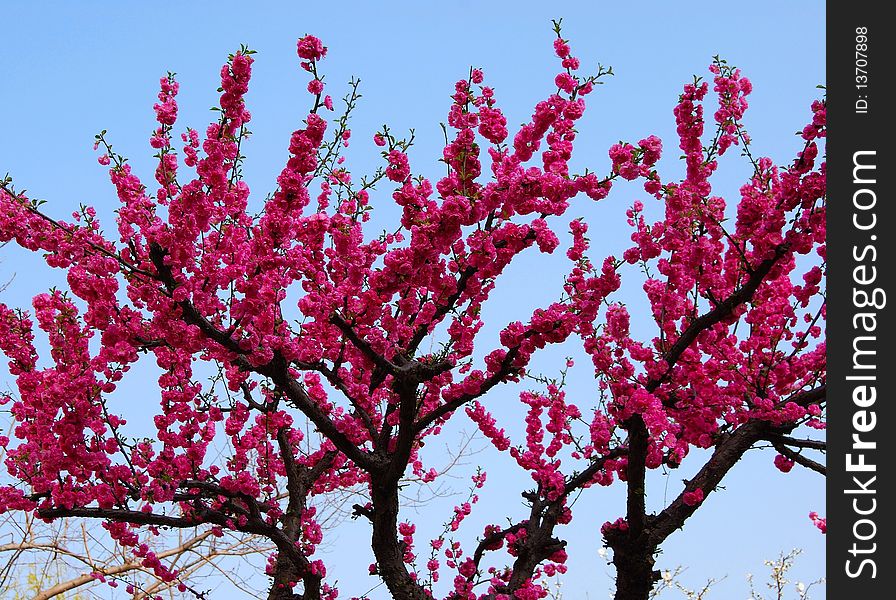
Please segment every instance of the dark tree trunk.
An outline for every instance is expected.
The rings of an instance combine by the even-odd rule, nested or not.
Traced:
[[[654,570],[655,561],[653,555],[653,550],[645,541],[633,540],[621,547],[615,548],[613,561],[617,571],[615,600],[647,600],[654,585],[660,577],[659,571]]]
[[[398,518],[399,502],[397,485],[382,484],[378,486],[375,482],[373,486],[373,500],[374,508],[372,518],[373,527],[372,538],[372,547],[376,557],[379,574],[388,588],[394,600],[430,600],[422,587],[411,578],[404,562],[404,553],[398,538],[397,522]]]
[[[649,441],[649,433],[641,415],[634,415],[624,424],[629,431],[628,447],[626,530],[615,532],[605,536],[614,553],[613,561],[617,571],[615,600],[647,600],[655,582],[659,579],[659,572],[654,570],[654,554],[657,548],[649,536],[646,509],[646,459]]]
[[[320,600],[320,590],[321,578],[308,572],[294,563],[282,551],[278,556],[274,573],[274,579],[268,595],[268,600]],[[295,586],[291,587],[289,582],[296,582]]]
[[[286,585],[274,583],[271,588],[267,598],[270,600],[304,600],[304,594],[296,593]]]

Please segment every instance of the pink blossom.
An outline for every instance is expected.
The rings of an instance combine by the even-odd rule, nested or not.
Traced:
[[[818,513],[813,511],[809,513],[809,518],[818,529],[824,534],[826,534],[826,528],[827,530],[826,522],[826,518],[818,516]]]
[[[297,53],[300,58],[311,61],[317,61],[326,56],[327,50],[320,39],[312,35],[306,35],[297,42]]]
[[[704,493],[702,489],[698,488],[692,491],[686,492],[682,495],[682,499],[684,503],[688,506],[696,506],[703,502],[704,498]]]

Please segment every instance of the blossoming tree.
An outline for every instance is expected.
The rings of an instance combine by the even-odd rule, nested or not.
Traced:
[[[0,241],[12,240],[67,272],[68,287],[35,296],[32,314],[0,304],[0,342],[18,391],[4,398],[16,422],[15,440],[2,439],[8,472],[18,483],[0,488],[0,511],[30,511],[43,519],[99,519],[111,537],[165,581],[178,581],[136,533],[205,526],[217,535],[241,533],[267,538],[277,549],[268,562],[271,599],[331,599],[339,596],[316,549],[323,537],[313,498],[356,485],[365,490],[354,515],[369,522],[374,565],[358,565],[358,577],[378,576],[396,600],[545,598],[544,579],[566,571],[563,527],[574,518],[570,498],[586,489],[618,484],[627,490],[617,520],[595,528],[594,545],[612,548],[617,600],[645,600],[659,577],[654,557],[663,542],[695,513],[750,448],[772,445],[781,471],[798,465],[825,472],[808,453],[825,447],[804,432],[823,428],[825,393],[824,315],[825,165],[817,157],[825,129],[825,102],[817,101],[801,134],[805,146],[789,165],[753,157],[742,121],[752,84],[719,58],[710,66],[711,80],[685,84],[674,113],[686,173],[682,179],[665,179],[656,168],[663,146],[656,136],[610,147],[608,165],[573,174],[568,165],[587,97],[609,70],[583,76],[558,26],[554,49],[561,62],[555,92],[536,105],[530,120],[511,136],[494,92],[476,68],[454,87],[444,150],[445,176],[435,182],[413,176],[407,153],[411,140],[396,138],[386,127],[374,137],[385,164],[368,177],[352,178],[340,153],[350,140],[348,114],[358,98],[353,85],[338,119],[319,70],[328,49],[313,35],[298,40],[300,66],[309,73],[310,112],[289,140],[289,158],[258,215],[247,213],[250,192],[241,175],[241,146],[251,117],[244,104],[254,56],[243,47],[221,69],[220,117],[204,133],[188,128],[176,149],[177,81],[162,78],[151,145],[157,152],[154,190],[143,184],[101,134],[96,139],[120,201],[114,238],[103,234],[93,208],[83,207],[70,222],[52,218],[7,179],[0,193]],[[427,482],[439,476],[420,451],[450,420],[469,417],[494,447],[531,475],[526,514],[509,514],[510,523],[468,532],[463,522],[476,498],[457,507],[447,536],[421,542],[401,507],[399,488],[408,475]],[[498,348],[480,348],[481,310],[513,260],[530,251],[553,253],[560,245],[556,229],[569,227],[569,268],[557,301],[503,327]],[[551,380],[519,394],[526,412],[524,436],[514,437],[488,392],[526,377],[531,358],[543,347],[578,340],[593,363],[596,388],[570,391]],[[633,245],[593,262],[584,220],[562,220],[572,202],[604,201],[619,178],[638,182],[666,213],[651,223],[639,201],[626,211]],[[127,407],[115,393],[121,379],[146,354],[161,368],[155,440],[129,437]],[[711,182],[719,157],[737,146],[754,168],[735,205],[713,194]],[[647,512],[647,471],[679,467],[691,455],[695,474],[658,513]],[[628,309],[613,298],[629,265],[641,268],[646,307],[636,318],[656,323],[652,339],[634,339]],[[370,238],[363,226],[385,192],[401,209],[394,231]],[[195,373],[210,366],[220,374],[221,387],[200,385]],[[705,136],[704,100],[712,92],[719,104]],[[37,359],[35,324],[49,342],[49,360]],[[486,474],[479,472],[473,488],[484,487]]]

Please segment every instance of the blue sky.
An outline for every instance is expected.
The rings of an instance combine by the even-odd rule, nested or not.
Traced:
[[[181,83],[179,125],[204,129],[216,101],[220,64],[243,42],[258,51],[248,101],[253,116],[244,172],[257,203],[272,187],[285,158],[289,134],[307,111],[306,76],[298,67],[294,41],[306,32],[320,36],[331,49],[323,65],[329,92],[340,98],[351,75],[360,77],[363,97],[352,122],[353,142],[346,161],[356,176],[375,169],[379,155],[369,138],[385,122],[396,132],[414,128],[418,142],[411,154],[413,171],[436,178],[441,172],[441,130],[455,82],[473,66],[481,67],[512,127],[526,121],[535,103],[551,92],[557,61],[552,52],[551,19],[563,17],[564,33],[586,70],[611,64],[616,74],[592,96],[581,124],[572,166],[605,172],[608,146],[621,139],[635,141],[653,132],[665,140],[666,155],[659,167],[666,178],[680,173],[672,112],[682,84],[705,71],[715,53],[741,68],[755,85],[746,122],[754,140],[753,152],[787,162],[800,144],[792,134],[807,122],[809,104],[825,80],[824,3],[801,0],[789,2],[716,3],[712,2],[453,2],[341,2],[336,9],[290,2],[17,3],[5,7],[2,110],[4,131],[0,154],[0,173],[8,172],[31,196],[50,200],[46,207],[53,215],[66,216],[81,203],[95,204],[109,231],[113,230],[114,192],[91,146],[100,129],[148,183],[153,173],[148,141],[159,77],[173,70]],[[794,547],[804,548],[793,578],[808,581],[823,576],[823,539],[805,516],[812,509],[824,514],[823,479],[797,469],[785,476],[771,466],[773,454],[756,452],[743,462],[682,531],[669,539],[658,562],[663,569],[685,564],[684,581],[694,586],[726,576],[711,598],[747,598],[746,572],[763,573],[762,561]],[[600,524],[621,514],[619,491],[594,490],[582,498],[573,527],[564,532],[570,542],[570,573],[564,584],[565,599],[607,597],[612,571],[597,554]],[[531,254],[508,271],[505,285],[485,310],[484,349],[503,324],[555,299],[566,264],[560,251],[555,258]],[[584,215],[590,223],[595,256],[621,252],[628,242],[623,210],[645,194],[635,186],[620,186],[600,205],[581,201],[555,226],[561,235],[569,219]],[[28,306],[32,294],[64,282],[63,274],[43,268],[40,260],[7,246],[0,253],[0,281],[16,275],[2,299],[10,305]],[[355,521],[339,531],[327,558],[347,597],[368,589],[365,527]],[[518,495],[501,496],[502,491],[527,485],[486,452],[470,458],[492,468],[492,497],[480,504],[483,521],[493,521],[518,504]],[[715,190],[731,199],[750,169],[734,155],[724,157]],[[437,524],[448,519],[457,497],[424,506],[419,519]],[[588,395],[595,388],[586,367],[571,372],[570,394]],[[373,197],[377,226],[395,218],[386,189]],[[574,350],[549,351],[537,366],[552,374],[561,358]],[[489,401],[512,414],[515,392],[508,387]],[[144,393],[150,372],[132,374],[132,394]],[[652,482],[657,506],[667,483],[658,475]],[[669,480],[669,495],[676,493],[684,472]],[[142,397],[139,410],[151,410],[153,397]]]

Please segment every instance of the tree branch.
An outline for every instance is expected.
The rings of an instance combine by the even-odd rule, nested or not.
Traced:
[[[718,442],[712,455],[695,477],[689,481],[680,495],[659,514],[650,519],[648,534],[653,548],[657,547],[674,531],[683,526],[684,522],[696,511],[699,505],[689,505],[684,502],[684,494],[701,488],[705,497],[713,492],[726,474],[756,442],[768,438],[770,434],[781,434],[781,428],[775,427],[767,421],[752,419],[724,437]],[[814,403],[825,397],[826,385],[793,394],[792,401],[802,404]]]
[[[502,361],[500,369],[484,380],[478,392],[470,394],[465,393],[457,398],[434,409],[428,413],[415,424],[415,432],[421,432],[441,417],[445,416],[484,394],[513,372],[512,364],[519,354],[520,346],[515,346],[509,350]]]
[[[764,279],[775,265],[789,250],[789,244],[785,243],[777,246],[773,255],[760,263],[756,269],[751,271],[747,281],[727,298],[718,304],[711,310],[692,321],[670,349],[664,353],[662,358],[669,365],[661,376],[648,382],[646,386],[647,392],[653,392],[664,382],[683,353],[697,338],[701,332],[715,325],[731,315],[739,305],[749,302]]]
[[[773,443],[773,447],[783,456],[798,464],[824,475],[826,475],[826,466],[800,454],[787,447],[782,443]]]
[[[788,446],[818,450],[824,452],[826,451],[826,441],[822,440],[804,439],[799,439],[783,435],[773,434],[768,437],[769,441],[782,443]]]
[[[339,315],[335,313],[329,319],[330,323],[338,327],[352,344],[357,348],[378,368],[388,374],[394,375],[398,373],[398,366],[373,349],[368,343],[357,335],[352,326]]]

